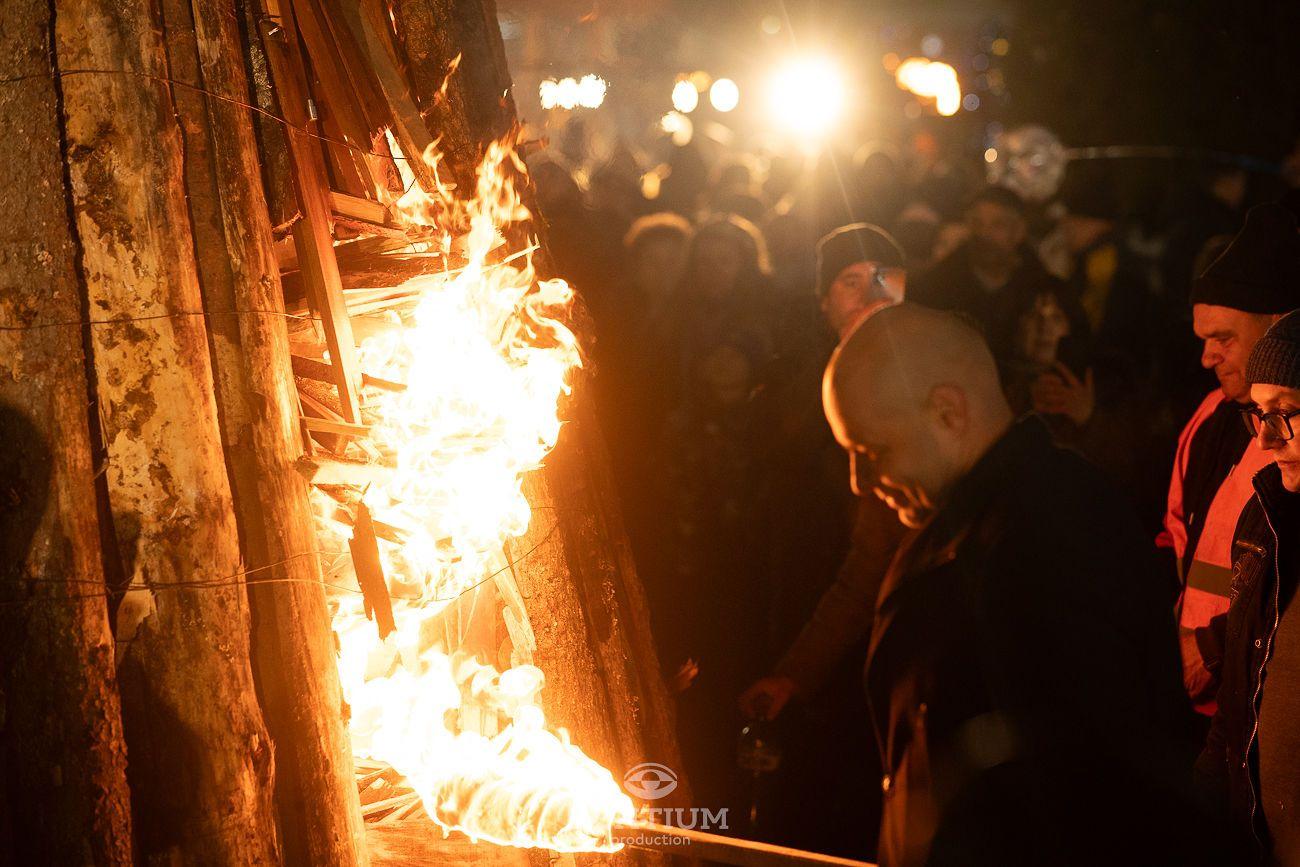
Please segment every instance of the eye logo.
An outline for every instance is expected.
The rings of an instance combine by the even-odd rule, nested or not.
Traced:
[[[630,793],[645,800],[654,800],[662,798],[674,791],[678,784],[677,774],[667,766],[657,763],[647,762],[636,765],[625,774],[624,781],[625,789]]]

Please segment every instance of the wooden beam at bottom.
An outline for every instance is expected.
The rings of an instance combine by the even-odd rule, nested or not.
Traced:
[[[815,867],[877,867],[871,863],[821,854],[775,845],[646,822],[615,823],[614,838],[629,847],[685,856],[700,860],[747,867],[793,867],[797,865],[811,865]]]

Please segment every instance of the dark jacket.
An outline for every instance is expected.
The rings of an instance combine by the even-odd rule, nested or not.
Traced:
[[[1256,495],[1243,510],[1234,535],[1232,578],[1229,611],[1214,618],[1208,627],[1196,630],[1197,640],[1208,667],[1220,678],[1218,705],[1204,749],[1196,765],[1197,787],[1212,812],[1226,819],[1240,851],[1240,863],[1262,863],[1268,837],[1259,805],[1258,748],[1257,727],[1262,683],[1284,603],[1284,582],[1294,589],[1294,574],[1289,582],[1278,581],[1278,567],[1283,561],[1276,521],[1279,498],[1286,495],[1276,463],[1258,471],[1254,479]]]
[[[1185,755],[1177,752],[1191,716],[1182,692],[1172,616],[1164,587],[1152,577],[1150,547],[1124,499],[1082,457],[1053,446],[1042,421],[1032,415],[1014,425],[952,490],[941,510],[900,553],[882,587],[865,678],[886,775],[881,864],[1194,864],[1185,828],[1190,813]]]
[[[968,241],[911,283],[907,290],[908,300],[933,308],[961,313],[978,323],[996,357],[1001,361],[1011,357],[1017,316],[1028,307],[1034,296],[1041,292],[1053,292],[1065,303],[1072,297],[1064,283],[1047,272],[1034,252],[1027,248],[1022,252],[1020,264],[1003,287],[993,290],[986,289],[976,275],[971,263],[970,246]],[[1072,306],[1066,313],[1070,315],[1073,333],[1084,334],[1087,326],[1081,310],[1076,314]]]

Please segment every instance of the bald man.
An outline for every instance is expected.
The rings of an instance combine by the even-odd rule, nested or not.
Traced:
[[[1032,416],[1016,422],[1003,396],[992,354],[977,332],[955,315],[904,304],[878,310],[863,321],[835,353],[824,377],[824,403],[835,437],[854,459],[853,485],[875,491],[916,534],[897,556],[880,591],[865,680],[883,761],[885,802],[880,844],[881,865],[1137,864],[1194,863],[1203,852],[1178,820],[1190,814],[1184,795],[1185,754],[1177,749],[1190,712],[1183,697],[1173,615],[1149,565],[1153,553],[1130,506],[1083,458],[1054,446],[1044,425]]]

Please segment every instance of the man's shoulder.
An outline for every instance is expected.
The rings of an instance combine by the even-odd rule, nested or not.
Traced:
[[[1217,409],[1227,399],[1222,390],[1217,387],[1206,394],[1184,427],[1183,437],[1191,437]]]
[[[1133,508],[1124,494],[1103,472],[1076,451],[1053,444],[1048,444],[1030,455],[1011,486],[1007,505],[1008,519],[1014,523],[1018,545],[1075,551],[1099,546],[1145,548],[1145,537]]]

